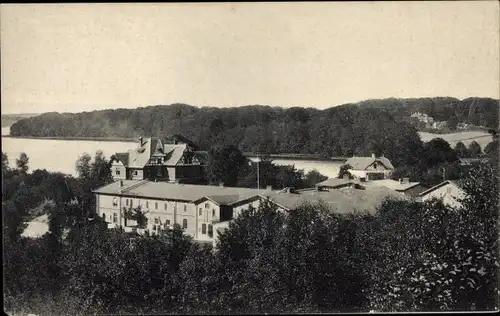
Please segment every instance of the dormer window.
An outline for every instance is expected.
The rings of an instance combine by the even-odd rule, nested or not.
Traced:
[[[160,158],[157,159],[157,164],[162,164],[162,159]]]

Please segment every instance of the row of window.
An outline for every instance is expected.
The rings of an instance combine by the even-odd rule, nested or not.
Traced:
[[[125,199],[125,202],[126,206],[133,206],[133,200],[131,199]],[[113,200],[113,206],[118,206],[118,200],[119,199],[115,198]],[[149,203],[147,200],[145,203],[145,208],[148,209],[149,209]],[[154,205],[155,210],[158,210],[158,202],[155,202]],[[183,208],[184,212],[187,212],[187,205],[185,204],[184,203]],[[164,203],[164,210],[167,210],[168,208],[168,203]]]
[[[201,208],[199,208],[199,216],[202,216],[203,214],[203,209]],[[215,209],[212,209],[212,217],[215,217]]]
[[[121,173],[119,169],[116,169],[115,172],[116,175],[120,175]],[[135,175],[138,175],[138,171],[134,171],[133,174],[133,175],[137,176]]]
[[[118,217],[117,213],[113,213],[113,215],[110,215],[110,221],[111,219],[113,223],[117,223],[118,221]],[[182,228],[186,229],[188,227],[188,223],[187,219],[183,219],[183,221]],[[154,218],[154,224],[159,226],[160,228],[160,219],[158,218]],[[166,220],[165,224],[163,225],[168,226],[170,225],[170,220]],[[106,219],[106,214],[104,213],[103,212],[102,216],[105,221]]]

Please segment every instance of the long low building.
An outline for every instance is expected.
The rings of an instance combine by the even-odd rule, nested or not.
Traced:
[[[383,187],[367,184],[362,188],[351,186],[341,186],[336,189],[327,189],[316,188],[295,192],[290,189],[275,191],[268,189],[259,189],[181,184],[143,180],[120,180],[93,191],[96,196],[96,206],[97,214],[105,219],[109,228],[118,227],[123,227],[125,231],[141,231],[146,230],[155,233],[178,224],[191,236],[197,241],[204,242],[214,242],[217,236],[216,232],[227,228],[231,220],[237,217],[242,211],[251,207],[257,208],[262,200],[268,200],[276,204],[280,210],[291,211],[305,202],[323,202],[330,206],[333,212],[346,213],[365,210],[373,213],[378,205],[386,198],[407,198],[403,195]],[[130,209],[140,207],[147,220],[146,228],[138,228],[134,221],[124,217],[124,209]]]

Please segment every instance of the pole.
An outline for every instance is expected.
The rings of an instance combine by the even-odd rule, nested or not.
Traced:
[[[260,190],[259,172],[259,163],[260,161],[258,153],[257,154],[257,189]]]

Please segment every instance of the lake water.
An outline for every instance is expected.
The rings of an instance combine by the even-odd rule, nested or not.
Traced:
[[[79,156],[84,153],[88,153],[93,157],[97,150],[102,150],[105,156],[108,158],[117,152],[124,152],[130,149],[137,147],[137,143],[129,142],[95,141],[54,140],[38,139],[16,138],[10,138],[2,137],[2,152],[8,154],[9,166],[14,167],[15,161],[23,151],[29,158],[29,166],[30,170],[43,169],[54,172],[60,172],[76,176],[75,163]],[[298,169],[304,169],[305,172],[315,169],[325,176],[332,177],[336,177],[342,163],[331,161],[287,160],[278,159],[273,162],[279,165],[294,165]],[[9,135],[9,128],[2,128],[2,135]],[[255,161],[255,158],[250,158]]]

